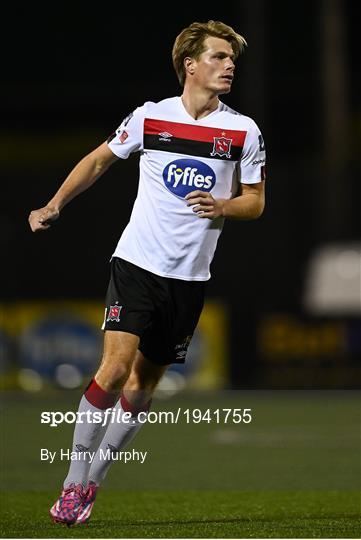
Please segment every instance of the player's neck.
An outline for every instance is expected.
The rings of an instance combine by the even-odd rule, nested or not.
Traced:
[[[184,106],[189,115],[193,117],[196,121],[208,115],[218,108],[219,104],[218,96],[213,95],[215,94],[210,95],[209,92],[202,90],[195,91],[193,88],[190,92],[190,89],[185,86],[181,98]]]

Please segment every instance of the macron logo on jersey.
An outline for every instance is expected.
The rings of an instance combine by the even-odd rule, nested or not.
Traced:
[[[168,164],[163,172],[163,177],[164,183],[168,190],[178,196],[183,198],[192,191],[196,190],[200,190],[209,192],[214,186],[216,182],[216,176],[213,170],[206,164],[198,160],[188,159],[178,159]]]

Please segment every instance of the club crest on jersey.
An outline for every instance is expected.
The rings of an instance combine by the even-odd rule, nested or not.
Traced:
[[[122,309],[123,306],[113,305],[115,306],[111,306],[110,305],[107,319],[107,323],[109,321],[111,321],[119,322],[120,313]]]
[[[212,156],[212,157],[217,155],[221,157],[225,156],[228,158],[232,157],[231,156],[230,152],[232,143],[232,139],[230,139],[223,137],[214,137],[214,142],[212,151],[210,155]]]

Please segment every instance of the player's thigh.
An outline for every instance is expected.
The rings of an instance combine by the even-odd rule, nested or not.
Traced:
[[[128,332],[107,330],[104,333],[104,344],[102,361],[113,358],[121,358],[129,362],[134,360],[139,344],[139,336]]]
[[[139,348],[147,359],[151,360],[155,365],[162,366],[175,363],[182,364],[185,362],[188,348],[197,325],[203,308],[205,287],[204,282],[190,282],[178,280],[169,280],[168,294],[167,301],[162,304],[159,309],[157,314],[157,318],[149,331],[141,338]]]

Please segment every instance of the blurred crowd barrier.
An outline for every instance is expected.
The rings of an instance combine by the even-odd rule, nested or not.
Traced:
[[[50,386],[71,389],[80,387],[92,376],[100,361],[102,353],[103,334],[101,330],[104,313],[103,303],[94,301],[41,301],[37,302],[17,302],[0,304],[0,381],[3,389],[21,389],[35,392]],[[205,306],[199,324],[188,351],[186,365],[173,365],[163,379],[158,391],[166,395],[171,395],[184,388],[205,389],[209,390],[223,388],[227,381],[228,351],[226,307],[220,302],[209,301]]]
[[[270,313],[263,315],[257,323],[256,347],[259,367],[255,376],[271,387],[330,388],[359,388],[361,380],[361,243],[351,242],[321,244],[311,255],[305,270],[305,277],[300,309],[293,313]]]
[[[361,318],[355,314],[351,316],[303,312],[271,312],[259,313],[255,316],[245,313],[242,317],[230,316],[226,304],[217,300],[209,300],[205,305],[200,321],[189,348],[185,365],[172,365],[163,378],[158,391],[160,395],[170,396],[184,389],[199,389],[210,390],[228,388],[354,388],[360,385],[361,350]],[[101,328],[104,310],[102,302],[90,301],[0,303],[0,384],[3,389],[21,389],[35,392],[50,387],[73,389],[85,385],[98,366],[102,353],[103,335]]]
[[[272,313],[264,316],[258,321],[256,338],[257,360],[254,376],[259,385],[274,388],[359,388],[360,384],[361,350],[361,321],[360,317],[313,316],[303,313]]]

